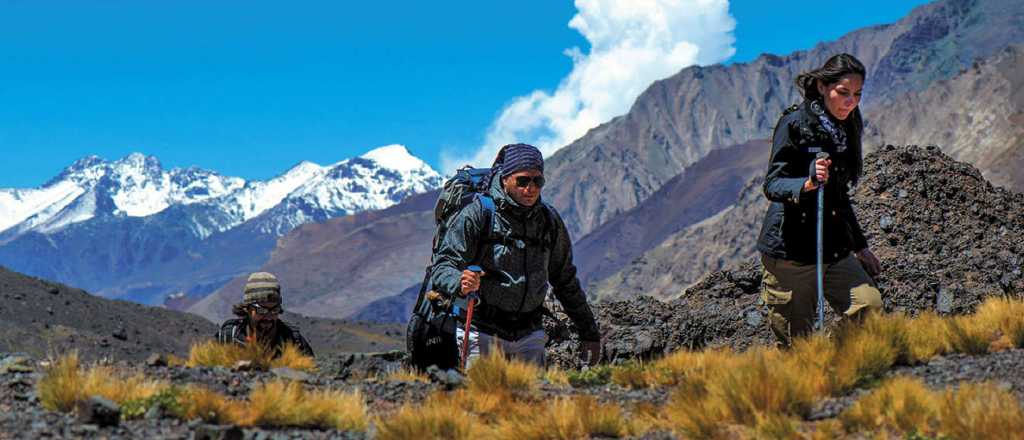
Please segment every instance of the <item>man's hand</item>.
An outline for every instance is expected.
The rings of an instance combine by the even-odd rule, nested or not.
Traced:
[[[866,248],[856,253],[856,256],[870,276],[876,276],[881,273],[882,267],[879,259],[867,248]]]
[[[480,290],[480,279],[486,273],[482,272],[477,273],[469,270],[464,270],[462,273],[460,282],[461,286],[460,295],[465,296],[472,292]]]
[[[816,159],[814,166],[815,171],[815,175],[808,178],[804,185],[802,190],[805,192],[813,191],[817,189],[820,183],[827,183],[829,176],[829,168],[832,162],[831,159]]]
[[[600,341],[581,341],[580,359],[588,366],[596,366],[601,359],[602,351],[602,345]]]

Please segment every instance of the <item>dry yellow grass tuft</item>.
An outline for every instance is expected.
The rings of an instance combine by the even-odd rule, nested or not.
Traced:
[[[376,423],[377,431],[376,439],[382,440],[433,439],[471,440],[484,438],[485,427],[480,420],[473,415],[456,407],[446,406],[447,399],[434,399],[421,405],[405,404],[397,411],[389,416],[378,419]]]
[[[569,386],[570,383],[568,373],[564,370],[558,367],[548,367],[543,376],[544,380],[553,385],[562,386]]]
[[[410,382],[429,383],[430,379],[424,374],[414,369],[407,368],[403,368],[384,375],[383,380],[390,382]]]
[[[599,403],[591,397],[578,397],[576,398],[559,398],[546,404],[541,410],[503,419],[495,429],[494,438],[514,440],[579,439],[595,437],[606,437],[619,438],[635,434],[633,426],[624,417],[621,408],[615,405]]]
[[[262,344],[257,343],[244,345],[226,344],[211,340],[194,344],[190,349],[189,358],[185,366],[192,367],[202,366],[211,367],[217,366],[231,368],[241,361],[248,361],[252,363],[253,368],[265,370],[271,368],[285,367],[305,371],[313,371],[316,367],[315,360],[305,355],[293,344],[288,343],[283,346],[281,355],[275,358],[273,350]]]
[[[662,412],[664,427],[675,431],[685,438],[717,438],[721,435],[727,415],[725,409],[719,405],[721,401],[709,399],[699,394],[689,392],[685,389],[678,389],[671,395]]]
[[[540,376],[540,371],[538,367],[515,359],[508,359],[499,349],[493,349],[487,356],[483,356],[474,361],[467,372],[468,387],[470,391],[483,393],[502,392],[508,392],[518,396],[524,396],[534,393],[539,385],[537,380]]]
[[[950,438],[965,439],[1000,439],[1019,438],[1024,431],[1024,411],[1016,397],[1012,394],[991,383],[976,384],[962,383],[957,391],[947,391],[939,406],[939,416],[940,434]]]
[[[904,329],[909,347],[908,360],[913,364],[924,362],[938,355],[945,354],[951,350],[949,332],[946,320],[933,311],[927,311],[912,319]]]
[[[617,366],[612,369],[611,377],[611,381],[618,385],[626,388],[637,389],[650,387],[652,380],[650,373],[642,363],[628,363],[623,365]]]
[[[755,426],[759,418],[778,414],[805,415],[817,396],[814,383],[807,380],[803,370],[787,363],[785,354],[775,349],[755,348],[741,355],[741,360],[732,369],[723,371],[711,378],[708,385],[708,398],[721,401],[716,405],[726,409],[729,420],[749,426]]]
[[[314,358],[306,355],[294,344],[290,343],[286,343],[282,348],[280,356],[271,359],[269,364],[270,368],[289,368],[302,371],[312,371],[316,370],[316,363]]]
[[[875,377],[891,368],[901,356],[901,352],[909,351],[901,348],[905,340],[905,335],[898,333],[901,329],[896,325],[890,325],[894,320],[880,314],[874,314],[866,319],[863,326],[853,324],[845,325],[837,332],[836,347],[832,363],[834,367],[830,376],[832,392],[844,392],[870,378]]]
[[[706,381],[708,377],[723,369],[731,368],[738,360],[737,354],[728,349],[714,349],[697,352],[682,350],[671,354],[651,364],[651,380],[654,385],[669,386],[667,385],[684,386],[688,384],[702,383]]]
[[[76,403],[92,396],[101,396],[120,404],[132,400],[140,400],[148,398],[168,387],[168,383],[147,379],[143,374],[123,374],[108,366],[95,366],[83,371],[77,353],[73,352],[51,362],[43,377],[37,384],[41,403],[47,409],[66,412],[72,410]]]
[[[304,427],[329,428],[347,431],[365,431],[368,425],[368,418],[366,405],[360,393],[329,390],[306,391],[301,383],[274,380],[259,385],[251,391],[248,404],[238,421],[240,425],[253,426]]]
[[[919,379],[900,376],[886,382],[867,396],[860,399],[840,415],[839,419],[849,432],[861,431],[872,432],[883,430],[893,430],[910,433],[931,433],[938,409],[938,394],[928,389]]]
[[[244,415],[244,407],[242,402],[231,400],[221,394],[204,387],[196,385],[188,385],[178,398],[179,412],[178,417],[183,420],[201,419],[211,423],[221,424],[238,423]]]

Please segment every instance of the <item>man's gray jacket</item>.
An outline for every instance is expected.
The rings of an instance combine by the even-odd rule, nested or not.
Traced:
[[[489,194],[495,203],[490,232],[485,230],[488,213],[479,197],[452,218],[433,261],[430,281],[432,290],[451,296],[459,292],[462,270],[473,264],[481,265],[485,273],[480,286],[481,305],[474,313],[473,323],[482,331],[510,339],[516,339],[540,328],[542,308],[549,286],[575,324],[582,340],[597,341],[600,337],[597,324],[577,278],[568,231],[556,210],[539,200],[533,207],[522,207],[504,192],[499,177],[492,178]]]

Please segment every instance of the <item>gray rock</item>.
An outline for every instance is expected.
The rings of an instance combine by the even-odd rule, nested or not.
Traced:
[[[310,374],[289,368],[275,368],[271,370],[271,373],[280,378],[290,380],[296,381],[305,382],[309,381],[312,377]]]
[[[464,376],[455,369],[442,370],[435,365],[432,365],[426,369],[426,373],[432,382],[444,385],[446,389],[451,390],[461,387],[464,383],[465,379]]]
[[[208,425],[204,424],[196,427],[193,433],[193,440],[241,440],[243,437],[243,432],[239,427],[230,425]]]
[[[154,367],[164,367],[168,365],[168,359],[166,355],[159,353],[153,353],[145,361],[147,366]]]
[[[30,373],[34,371],[31,359],[27,356],[20,354],[13,354],[1,359],[0,360],[0,374],[17,373]]]
[[[116,426],[120,423],[121,409],[117,404],[105,398],[98,396],[93,396],[77,404],[76,409],[76,415],[79,422],[85,424],[93,424],[101,427],[112,426]]]

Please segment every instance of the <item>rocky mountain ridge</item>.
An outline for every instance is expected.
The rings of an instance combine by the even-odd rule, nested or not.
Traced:
[[[264,261],[277,238],[299,225],[368,210],[384,209],[410,196],[437,188],[444,178],[402,146],[392,145],[326,167],[304,161],[272,180],[248,182],[197,169],[164,171],[156,158],[135,154],[111,163],[95,157],[81,159],[41,188],[26,190],[0,190],[0,209],[28,218],[4,231],[6,242],[0,244],[0,263],[27,273],[79,285],[105,296],[128,299],[148,304],[160,304],[170,294],[203,296],[238,274],[254,268]]]

